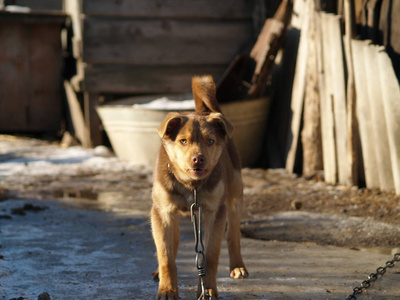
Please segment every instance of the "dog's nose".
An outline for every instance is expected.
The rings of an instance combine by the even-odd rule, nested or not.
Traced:
[[[204,155],[194,155],[192,158],[192,162],[195,164],[203,164],[205,163],[205,159]]]

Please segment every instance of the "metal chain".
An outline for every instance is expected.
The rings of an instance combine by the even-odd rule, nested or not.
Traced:
[[[387,261],[385,267],[381,267],[377,268],[375,273],[371,273],[368,277],[368,279],[363,281],[360,286],[353,289],[353,293],[346,298],[346,300],[357,299],[357,295],[363,294],[363,290],[367,290],[371,285],[371,283],[375,282],[379,277],[379,276],[383,276],[385,273],[387,268],[393,268],[395,265],[395,263],[400,261],[400,253],[396,253],[391,261]]]
[[[200,280],[202,293],[198,299],[199,300],[203,299],[207,299],[211,300],[212,298],[208,293],[207,295],[206,288],[204,282],[204,277],[206,274],[206,259],[204,253],[203,235],[202,226],[202,209],[201,205],[197,202],[197,190],[194,188],[193,193],[194,203],[192,204],[190,209],[191,211],[191,218],[193,225],[194,229],[195,247],[196,257],[195,261],[198,272],[198,275]],[[198,210],[198,221],[195,211]]]

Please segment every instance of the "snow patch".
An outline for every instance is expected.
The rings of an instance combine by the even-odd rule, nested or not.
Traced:
[[[167,97],[162,97],[146,103],[140,104],[134,104],[133,107],[136,108],[140,109],[161,110],[194,110],[195,108],[195,104],[193,99],[187,100],[174,100],[170,99]]]

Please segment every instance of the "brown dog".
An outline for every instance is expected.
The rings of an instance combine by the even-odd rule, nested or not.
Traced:
[[[214,298],[218,298],[216,279],[221,244],[228,221],[227,238],[230,260],[230,276],[236,278],[247,278],[248,274],[242,259],[240,247],[240,224],[243,190],[240,159],[232,139],[233,127],[229,121],[223,116],[215,95],[215,85],[211,76],[193,77],[192,82],[193,94],[196,106],[196,112],[181,113],[169,113],[158,129],[162,144],[154,170],[153,203],[151,213],[152,231],[157,250],[159,282],[159,287],[157,299],[179,299],[177,279],[177,270],[175,262],[180,239],[179,224],[179,216],[183,213],[188,212],[193,200],[193,190],[196,189],[198,201],[203,210],[204,252],[207,264],[205,279],[205,286],[209,295]],[[197,296],[201,294],[200,283]]]

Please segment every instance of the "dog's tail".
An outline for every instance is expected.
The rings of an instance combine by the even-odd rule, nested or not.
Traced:
[[[217,101],[216,96],[216,89],[214,81],[212,75],[205,75],[203,76],[197,76],[192,78],[192,89],[193,95],[195,102],[195,108],[196,112],[201,112],[199,113],[208,112],[218,112],[222,113],[221,109]]]

